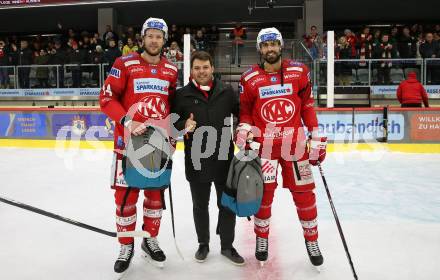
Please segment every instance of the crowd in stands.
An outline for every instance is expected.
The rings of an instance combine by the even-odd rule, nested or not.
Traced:
[[[432,26],[425,26],[418,24],[413,25],[385,27],[381,28],[371,28],[367,26],[357,32],[347,29],[342,32],[336,32],[335,37],[335,59],[385,59],[381,61],[372,62],[372,68],[377,70],[376,84],[389,84],[393,83],[390,76],[391,69],[396,68],[417,68],[418,63],[414,59],[422,59],[440,58],[440,24]],[[313,26],[308,34],[303,36],[303,41],[313,59],[324,59],[327,57],[326,50],[326,36],[321,36],[317,31],[316,26]],[[367,62],[349,63],[351,62],[340,62],[335,64],[335,73],[338,77],[339,84],[344,85],[348,85],[352,79],[352,70],[367,67]],[[440,84],[440,69],[437,62],[433,61],[429,61],[427,68],[428,80],[433,84]],[[403,59],[400,61],[392,61],[387,59]]]
[[[105,72],[107,72],[117,57],[133,52],[142,52],[142,38],[139,30],[128,26],[125,31],[119,34],[112,30],[111,26],[107,26],[104,34],[84,31],[78,33],[72,29],[68,29],[65,33],[60,30],[60,34],[49,36],[36,35],[23,37],[9,36],[0,37],[0,88],[6,88],[11,87],[10,75],[13,71],[13,66],[19,66],[34,65],[33,77],[36,82],[30,83],[31,67],[17,67],[18,87],[23,88],[37,87],[42,88],[56,86],[56,77],[58,76],[58,87],[70,87],[97,86],[99,79],[99,68],[90,64],[105,64]],[[219,32],[216,26],[195,28],[187,27],[179,27],[173,23],[169,30],[169,38],[162,54],[176,64],[181,72],[183,67],[180,63],[183,59],[182,49],[183,45],[183,34],[191,33],[191,50],[203,50],[213,53],[216,47],[212,42],[219,40]],[[71,73],[72,83],[68,85],[64,84],[66,73]],[[84,73],[88,73],[91,78],[84,82]],[[62,67],[56,67],[51,65],[62,65]]]

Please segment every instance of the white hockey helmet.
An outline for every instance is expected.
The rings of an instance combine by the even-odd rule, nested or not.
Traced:
[[[260,51],[260,44],[267,41],[274,41],[278,40],[282,48],[284,45],[283,39],[281,34],[277,28],[272,27],[270,28],[266,28],[259,31],[257,38],[257,42],[256,46],[258,51]]]
[[[166,42],[168,39],[168,27],[166,23],[163,19],[157,18],[153,18],[151,17],[147,19],[143,25],[141,33],[143,37],[144,36],[147,29],[155,29],[160,30],[164,32],[164,37]]]

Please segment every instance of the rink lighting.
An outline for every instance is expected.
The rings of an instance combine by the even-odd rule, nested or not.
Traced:
[[[0,6],[0,10],[3,9],[14,9],[35,8],[55,7],[66,6],[71,6],[92,5],[114,4],[120,3],[145,2],[159,2],[164,0],[110,0],[104,1],[100,0],[94,1],[88,1],[80,2],[72,0],[72,2],[64,3],[39,4],[27,4],[21,5],[17,4],[17,6]]]

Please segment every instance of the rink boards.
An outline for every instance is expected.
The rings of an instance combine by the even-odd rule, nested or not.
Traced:
[[[378,150],[383,149],[394,151],[424,153],[440,153],[440,108],[426,108],[406,109],[390,107],[388,111],[388,126],[387,143],[380,143],[376,140],[385,137],[383,125],[383,108],[355,108],[317,109],[320,133],[327,136],[329,140],[329,151]],[[0,108],[0,147],[49,148],[111,149],[113,145],[113,137],[114,123],[97,109],[71,108]],[[178,142],[177,150],[183,149],[183,143]]]

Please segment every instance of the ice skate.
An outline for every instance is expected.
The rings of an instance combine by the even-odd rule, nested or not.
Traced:
[[[118,275],[118,279],[121,279],[126,271],[129,267],[133,256],[134,254],[134,243],[131,243],[131,244],[124,245],[126,244],[121,244],[120,252],[118,257],[114,265],[114,270]]]
[[[324,260],[319,248],[318,243],[318,241],[307,241],[306,239],[305,243],[308,255],[310,260],[312,264],[318,272],[321,272],[321,264],[322,266]]]
[[[260,266],[263,267],[268,258],[268,239],[266,238],[256,237],[256,248],[255,255],[256,259],[260,262]]]
[[[141,247],[145,254],[144,255],[145,258],[156,267],[163,268],[166,257],[164,253],[160,248],[157,240],[154,236],[149,238],[144,238]]]

